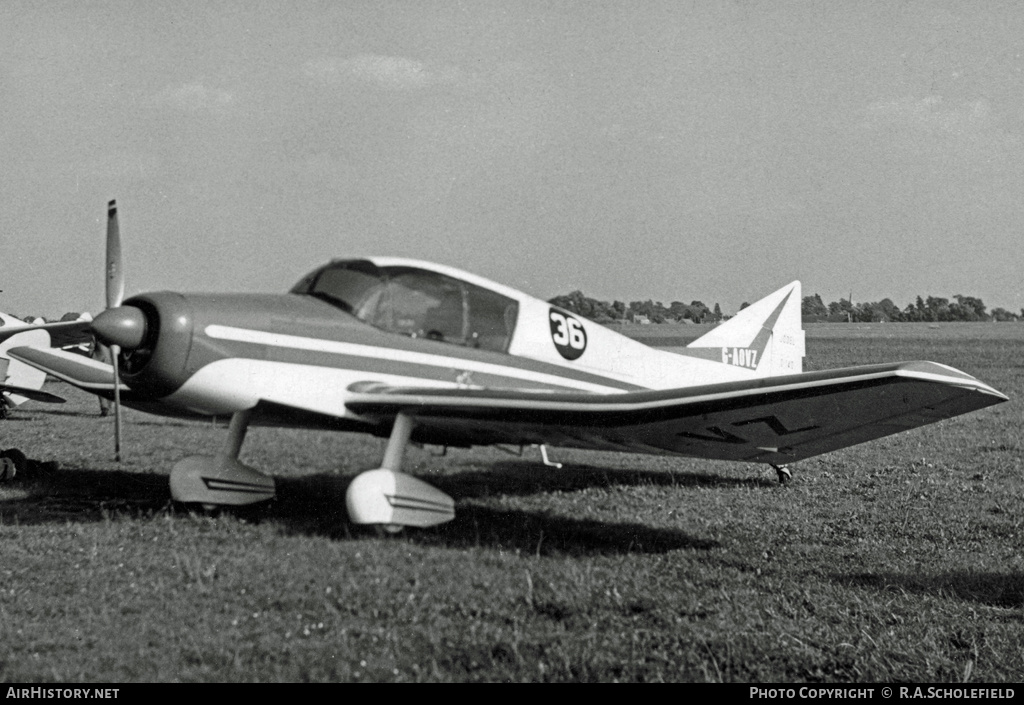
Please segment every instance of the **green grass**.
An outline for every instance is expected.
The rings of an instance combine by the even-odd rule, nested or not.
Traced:
[[[61,465],[0,487],[0,679],[11,681],[382,681],[551,680],[1019,682],[1024,669],[1024,414],[1024,328],[1006,324],[983,329],[880,326],[808,331],[808,370],[893,360],[928,359],[955,365],[1011,395],[1011,402],[923,429],[797,463],[792,484],[780,488],[771,469],[753,465],[551,449],[563,469],[543,467],[534,452],[519,458],[488,447],[436,457],[427,449],[410,449],[407,469],[457,498],[458,517],[449,524],[384,540],[354,529],[345,522],[343,492],[352,476],[379,463],[384,441],[355,435],[253,428],[241,459],[278,477],[280,497],[271,507],[210,517],[190,514],[169,504],[165,474],[174,461],[192,452],[215,452],[225,429],[127,413],[124,463],[112,462],[112,422],[98,417],[94,399],[60,384],[48,388],[71,399],[62,407],[27,405],[0,426],[4,445]]]

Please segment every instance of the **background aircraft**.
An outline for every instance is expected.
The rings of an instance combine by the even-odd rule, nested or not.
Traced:
[[[55,395],[40,391],[46,379],[46,373],[19,361],[10,359],[6,352],[12,347],[31,346],[40,346],[45,347],[66,342],[60,334],[52,336],[45,326],[41,326],[29,324],[5,313],[0,312],[0,334],[4,335],[0,343],[0,419],[5,419],[13,408],[29,400],[61,404],[64,400]],[[80,332],[88,329],[85,321],[78,325]]]
[[[43,326],[29,324],[5,313],[0,312],[0,419],[6,419],[12,409],[29,400],[50,403],[63,403],[65,399],[41,390],[46,378],[45,372],[8,357],[7,350],[12,347],[29,346],[46,346],[64,341],[60,333],[52,337]],[[0,449],[0,481],[9,481],[26,468],[29,459],[17,448]],[[85,324],[80,327],[85,331]],[[81,331],[76,337],[81,338]]]
[[[226,443],[218,456],[192,456],[175,464],[169,480],[174,500],[207,504],[246,504],[274,497],[274,480],[237,460],[249,425],[267,424],[361,431],[389,437],[381,467],[356,476],[345,497],[353,522],[393,527],[433,525],[454,518],[453,499],[400,469],[409,441],[463,447],[486,444],[549,445],[766,463],[776,468],[781,481],[789,477],[788,463],[979,409],[1008,399],[992,387],[958,370],[932,362],[893,363],[803,374],[804,339],[800,317],[800,282],[789,283],[692,343],[682,354],[656,350],[526,294],[451,267],[400,258],[333,260],[305,276],[286,295],[145,293],[123,301],[116,208],[111,201],[108,219],[108,308],[89,325],[94,336],[114,351],[113,366],[45,346],[27,345],[10,349],[10,356],[86,390],[122,400],[131,407],[162,415],[232,416]]]

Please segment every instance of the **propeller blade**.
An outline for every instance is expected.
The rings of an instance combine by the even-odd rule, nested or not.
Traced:
[[[115,345],[110,347],[113,362],[114,382],[114,406],[115,428],[115,462],[121,462],[121,415],[120,394],[119,363],[118,359],[120,351],[120,347]]]
[[[122,261],[116,201],[112,199],[108,204],[108,212],[106,246],[106,308],[110,309],[120,306],[124,296],[125,283],[122,268]]]
[[[111,199],[108,204],[108,213],[106,239],[106,313],[121,306],[124,295],[125,284],[122,268],[122,259],[116,201]],[[115,462],[121,462],[121,419],[119,361],[120,345],[110,345],[114,376],[115,455]],[[126,335],[124,330],[116,330],[113,337],[117,337]],[[102,314],[97,318],[102,318]]]

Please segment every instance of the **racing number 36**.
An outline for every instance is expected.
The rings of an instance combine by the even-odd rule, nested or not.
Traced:
[[[572,316],[551,308],[550,315],[550,324],[552,339],[556,348],[563,358],[570,360],[578,359],[585,351],[587,340],[585,330],[582,323]]]

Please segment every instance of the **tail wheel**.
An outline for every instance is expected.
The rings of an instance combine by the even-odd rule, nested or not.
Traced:
[[[772,464],[772,466],[776,471],[779,483],[784,484],[792,480],[792,473],[786,465],[776,465]]]

